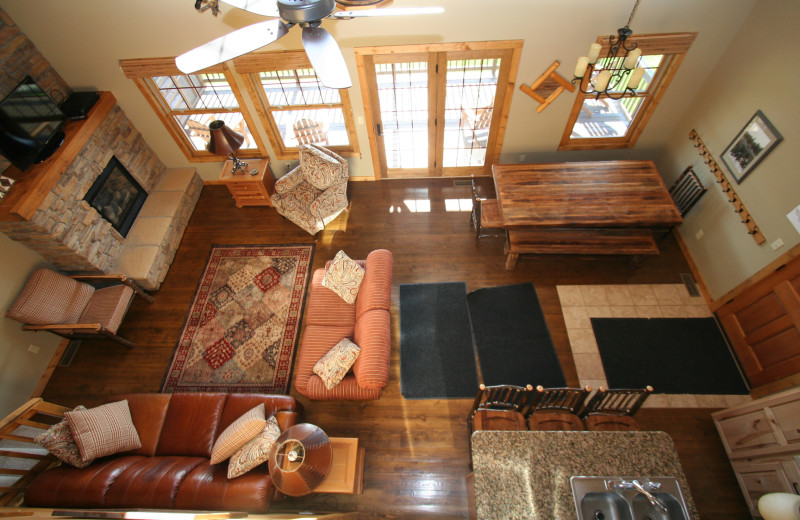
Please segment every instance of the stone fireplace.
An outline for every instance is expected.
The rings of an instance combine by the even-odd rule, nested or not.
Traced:
[[[147,193],[116,157],[112,157],[100,175],[90,187],[83,199],[106,220],[110,222],[113,228],[124,237],[126,237],[147,197]]]
[[[6,197],[0,200],[0,231],[38,252],[56,268],[71,272],[110,273],[120,272],[139,282],[145,289],[156,290],[165,276],[202,188],[202,181],[193,169],[168,170],[138,132],[110,93],[104,92],[87,119],[68,128],[65,143],[50,159],[18,175],[18,179]],[[84,198],[111,160],[116,160],[149,195],[137,219],[142,225],[135,222],[127,239]],[[13,177],[13,168],[5,173]]]

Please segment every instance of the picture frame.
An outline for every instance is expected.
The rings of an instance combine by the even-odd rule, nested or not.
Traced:
[[[735,137],[722,154],[721,159],[734,178],[737,183],[741,183],[774,148],[782,141],[783,137],[767,118],[760,109],[755,114]]]

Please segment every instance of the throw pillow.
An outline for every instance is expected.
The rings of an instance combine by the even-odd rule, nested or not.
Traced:
[[[339,383],[354,364],[360,353],[361,348],[347,338],[341,340],[316,363],[312,371],[319,376],[328,390],[332,389]]]
[[[83,468],[90,464],[91,460],[84,462],[81,458],[80,452],[71,432],[67,418],[52,426],[45,432],[34,438],[34,442],[38,445],[46,449],[53,455],[65,463],[69,464],[78,468]],[[75,411],[86,410],[85,406],[79,405],[74,409]]]
[[[141,448],[141,443],[137,431],[132,421],[128,401],[122,400],[86,410],[76,410],[65,413],[72,434],[80,452],[82,462],[89,462],[94,459],[116,453]]]
[[[246,443],[252,439],[262,431],[266,425],[265,416],[265,405],[262,403],[248,411],[226,428],[218,438],[212,449],[210,464],[214,465],[221,462],[229,458]]]
[[[228,471],[227,475],[228,479],[232,479],[242,475],[268,460],[271,450],[275,442],[281,434],[276,418],[273,416],[266,420],[266,425],[262,431],[254,438],[249,441],[231,456],[228,467]]]
[[[323,286],[328,288],[341,297],[346,303],[354,304],[365,273],[365,269],[358,265],[358,263],[348,257],[341,249],[336,255],[333,261],[326,272],[322,282]]]

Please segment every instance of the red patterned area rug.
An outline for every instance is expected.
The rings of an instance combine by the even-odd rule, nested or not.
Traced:
[[[298,338],[305,297],[314,250],[314,244],[296,245],[218,246],[213,247],[162,386],[162,392],[201,391],[267,393],[286,394],[289,387],[295,348]]]

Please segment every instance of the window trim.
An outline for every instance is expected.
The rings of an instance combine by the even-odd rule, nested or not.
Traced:
[[[629,41],[637,43],[638,48],[642,49],[643,55],[664,55],[664,60],[660,66],[652,84],[652,90],[637,96],[643,99],[642,104],[632,121],[625,135],[620,137],[590,138],[572,138],[571,135],[585,100],[593,96],[578,92],[558,148],[559,151],[576,150],[619,149],[634,147],[674,77],[697,34],[698,33],[674,33],[634,35]],[[597,37],[596,42],[602,45],[600,56],[603,57],[609,50],[609,35]],[[582,81],[581,88],[585,89],[589,79],[589,74]]]
[[[174,111],[167,106],[153,79],[159,76],[191,76],[179,70],[175,64],[175,58],[151,58],[127,60],[119,60],[120,67],[127,78],[133,80],[180,149],[190,162],[220,162],[220,156],[204,150],[195,150],[182,128],[178,125],[173,116]],[[220,73],[224,75],[239,106],[237,112],[242,114],[256,145],[256,149],[243,149],[237,152],[238,158],[258,158],[267,156],[267,150],[236,81],[236,76],[226,63],[222,63],[197,72],[198,73]],[[209,110],[196,110],[197,113],[209,112]],[[220,110],[211,110],[212,113]]]
[[[247,91],[254,104],[259,117],[263,123],[273,151],[278,159],[297,159],[299,155],[299,147],[286,147],[281,136],[281,132],[270,112],[271,108],[262,87],[258,76],[258,72],[286,70],[309,69],[313,68],[304,51],[279,51],[260,53],[250,53],[232,60],[235,71],[243,80]],[[361,157],[355,125],[354,117],[348,89],[339,89],[340,103],[335,105],[324,104],[318,105],[297,105],[313,108],[320,108],[341,107],[349,142],[349,146],[326,145],[325,147],[342,156],[351,157]]]

